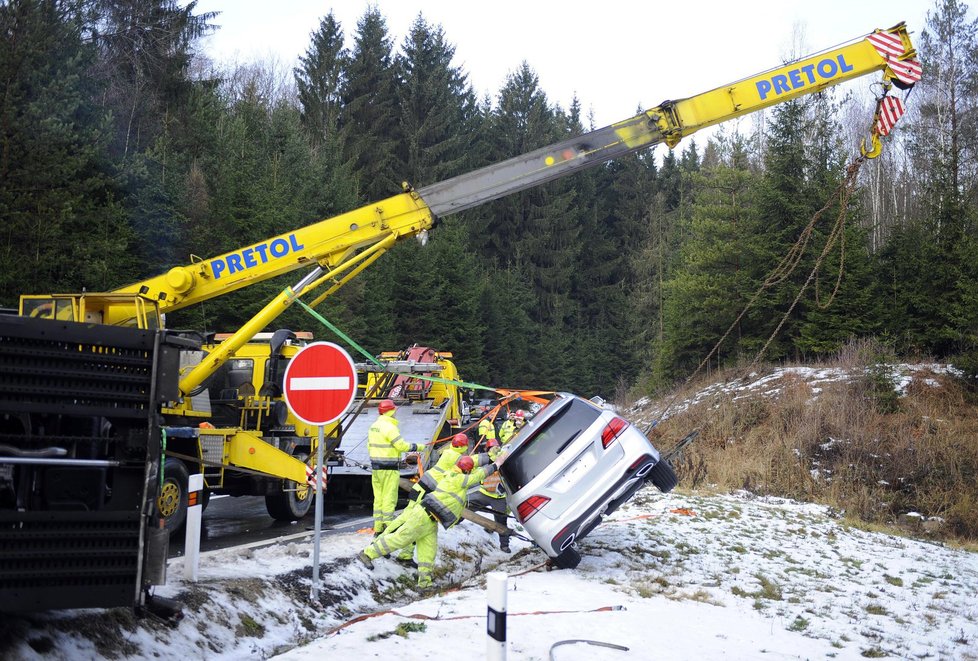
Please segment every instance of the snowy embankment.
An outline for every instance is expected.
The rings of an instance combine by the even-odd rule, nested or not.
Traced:
[[[510,659],[548,659],[554,643],[581,638],[618,647],[598,647],[583,642],[554,648],[554,659],[859,658],[868,657],[978,659],[978,554],[930,543],[847,527],[825,507],[749,496],[664,495],[646,489],[582,542],[583,563],[575,571],[527,571],[544,561],[542,553],[527,542],[514,541],[514,555],[501,554],[487,533],[467,522],[441,535],[435,585],[461,587],[420,600],[412,581],[395,562],[380,560],[372,573],[353,561],[353,556],[370,538],[356,534],[329,536],[324,542],[324,578],[318,606],[310,602],[310,543],[296,543],[246,551],[223,551],[204,557],[198,585],[182,584],[179,562],[171,567],[171,584],[160,593],[185,600],[185,617],[174,626],[152,618],[135,620],[125,611],[53,614],[4,622],[4,635],[11,646],[0,650],[4,658],[234,659],[279,657],[286,660],[363,657],[416,659],[451,653],[452,658],[483,658],[486,649],[484,575],[493,569],[510,573],[508,633]]]

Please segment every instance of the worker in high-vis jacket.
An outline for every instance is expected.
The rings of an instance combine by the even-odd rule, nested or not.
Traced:
[[[435,465],[426,470],[415,484],[407,508],[418,507],[424,494],[434,490],[439,480],[452,470],[458,460],[468,451],[469,439],[466,434],[460,432],[453,436],[450,444],[442,448],[441,453]],[[414,557],[415,549],[413,544],[399,550],[395,560],[402,564],[417,566]],[[392,532],[393,526],[403,524],[403,517],[397,517],[385,531]]]
[[[414,487],[415,494],[421,496],[425,493],[432,491],[439,480],[455,466],[457,462],[468,450],[469,440],[467,434],[461,432],[454,435],[450,444],[441,450],[441,454],[435,465],[426,470]]]
[[[412,544],[416,544],[418,572],[417,586],[422,589],[431,587],[434,564],[437,552],[437,536],[439,523],[446,529],[455,525],[461,518],[469,489],[497,470],[502,457],[493,462],[486,453],[476,456],[464,455],[457,461],[455,466],[440,479],[434,490],[425,494],[422,498],[419,506],[406,508],[385,533],[375,538],[356,558],[369,569],[373,569],[373,561],[382,556],[389,555]]]
[[[515,434],[516,430],[516,426],[512,416],[507,416],[500,426],[498,437],[498,439],[501,445],[507,444]]]
[[[383,399],[378,406],[378,417],[368,430],[368,445],[372,474],[374,534],[378,535],[393,521],[397,503],[400,476],[399,467],[401,454],[418,450],[417,444],[404,441],[399,430],[399,423],[395,416],[396,406],[391,399]]]
[[[516,429],[517,431],[523,427],[525,423],[526,415],[523,410],[519,409],[513,414]]]
[[[488,414],[480,420],[478,427],[478,438],[477,448],[486,448],[489,439],[496,440],[496,429],[492,418]]]
[[[499,532],[499,549],[506,553],[510,553],[510,536],[507,525],[508,521],[508,506],[505,495],[500,487],[500,480],[498,472],[493,472],[484,479],[481,483],[473,488],[468,497],[468,504],[471,510],[486,509],[490,511],[496,523],[506,529],[507,533]],[[494,439],[489,442],[488,453],[491,459],[496,460],[501,451],[498,441]]]

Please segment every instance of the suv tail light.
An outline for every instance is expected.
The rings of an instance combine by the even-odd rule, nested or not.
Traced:
[[[629,424],[623,418],[614,417],[605,427],[601,434],[602,443],[604,448],[607,448],[622,432]]]
[[[551,499],[548,497],[535,495],[528,498],[517,506],[517,513],[520,520],[523,524],[543,508]]]

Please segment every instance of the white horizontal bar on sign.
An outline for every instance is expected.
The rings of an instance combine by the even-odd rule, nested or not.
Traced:
[[[350,387],[350,377],[295,377],[290,379],[290,389],[294,391],[325,390],[348,390]]]

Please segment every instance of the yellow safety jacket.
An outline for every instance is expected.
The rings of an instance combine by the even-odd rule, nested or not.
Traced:
[[[490,474],[483,480],[480,486],[479,491],[490,497],[497,498],[504,498],[506,495],[499,490],[500,476],[498,471]],[[501,452],[501,448],[497,446],[489,451],[489,458],[494,461]]]
[[[440,457],[436,464],[424,473],[416,486],[426,492],[433,491],[438,483],[450,470],[464,453],[463,449],[449,445],[443,449]]]
[[[486,440],[497,438],[496,437],[495,427],[493,421],[486,417],[481,420],[478,426],[478,435]]]
[[[493,463],[485,453],[473,458],[482,465],[468,473],[454,470],[446,475],[437,485],[435,491],[425,494],[420,504],[446,529],[451,528],[461,519],[461,514],[467,503],[467,495],[469,490],[480,483],[487,477],[498,470],[497,466]]]
[[[515,424],[512,420],[508,419],[502,423],[499,432],[499,440],[501,444],[505,444],[509,442],[515,433]]]
[[[418,448],[416,444],[404,441],[399,430],[399,422],[390,414],[380,414],[368,430],[368,447],[372,470],[398,470],[401,453],[414,451]]]

